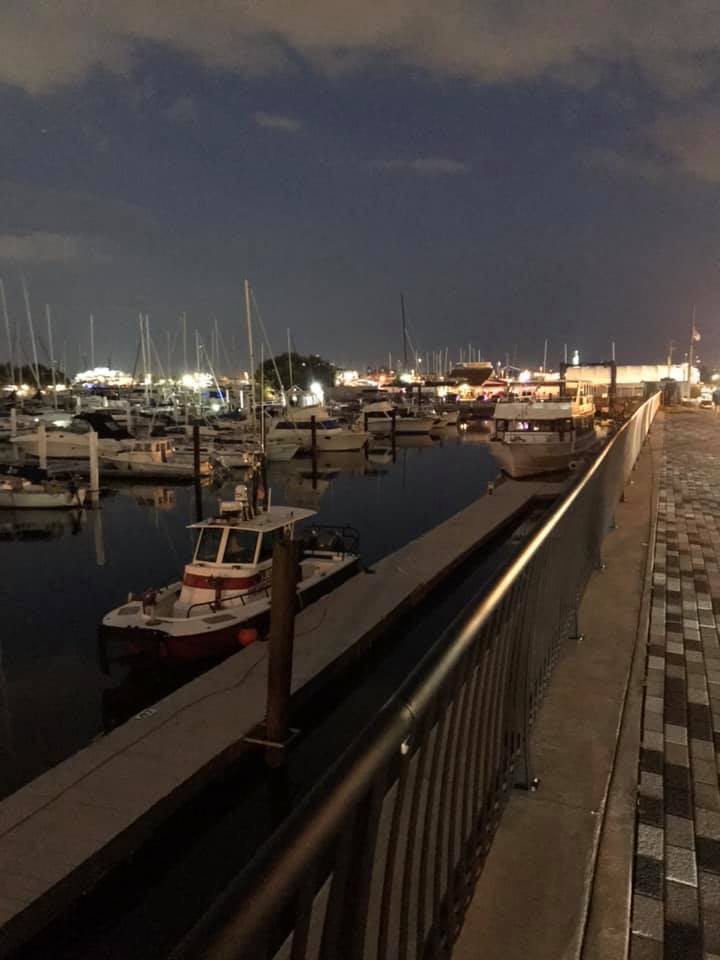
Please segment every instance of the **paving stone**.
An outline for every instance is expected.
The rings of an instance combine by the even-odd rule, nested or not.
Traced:
[[[633,898],[632,917],[632,932],[641,936],[659,941],[663,939],[664,912],[662,901],[636,894]]]
[[[677,847],[667,844],[665,848],[665,879],[692,886],[697,886],[697,867],[694,852],[685,848]]]
[[[655,940],[633,934],[631,938],[630,949],[630,960],[663,960],[663,944]]]
[[[694,848],[694,822],[690,819],[669,815],[665,817],[665,834],[664,839],[666,843],[676,846],[692,849]],[[638,832],[642,828],[642,824],[638,824]]]
[[[695,826],[697,835],[715,840],[720,841],[720,813],[698,807],[695,811]]]
[[[679,744],[670,743],[666,743],[664,752],[667,762],[677,765],[690,766],[689,752],[688,748]]]
[[[694,786],[694,799],[696,807],[700,807],[706,810],[720,813],[720,793],[715,785],[700,782],[696,782]]]
[[[691,927],[699,927],[699,912],[698,891],[693,887],[669,881],[665,886],[665,922],[679,924]]]

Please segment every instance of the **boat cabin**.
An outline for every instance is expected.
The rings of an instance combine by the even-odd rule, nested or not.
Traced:
[[[237,510],[221,512],[220,516],[193,524],[191,528],[199,531],[192,562],[185,567],[180,597],[176,605],[175,615],[190,615],[191,608],[234,600],[241,602],[250,594],[260,590],[266,590],[270,587],[273,549],[276,542],[292,537],[296,523],[315,515],[315,511],[295,507],[273,506],[252,516],[248,512],[243,503],[239,501]]]

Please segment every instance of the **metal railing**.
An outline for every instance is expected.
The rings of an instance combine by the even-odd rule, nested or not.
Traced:
[[[529,732],[564,641],[576,632],[578,606],[590,573],[600,565],[602,543],[623,490],[659,406],[659,394],[648,400],[619,430],[579,482],[558,505],[485,597],[465,613],[442,635],[388,703],[179,946],[174,957],[376,960],[422,960],[449,956],[512,787],[530,785]]]

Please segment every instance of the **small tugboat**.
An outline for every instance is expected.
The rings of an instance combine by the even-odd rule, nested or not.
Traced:
[[[601,442],[594,425],[595,405],[589,385],[578,383],[576,391],[571,395],[560,392],[546,397],[534,396],[503,399],[496,404],[493,417],[493,432],[490,438],[490,449],[502,470],[514,479],[546,473],[574,469],[583,458],[595,452]]]
[[[192,561],[185,566],[182,580],[138,595],[131,594],[127,602],[103,617],[102,638],[109,648],[121,643],[127,655],[149,654],[176,659],[199,659],[232,654],[253,640],[267,636],[271,595],[273,545],[279,540],[293,537],[296,524],[315,515],[315,511],[291,506],[271,506],[256,512],[250,502],[244,483],[236,486],[236,500],[221,503],[219,516],[190,525],[199,532]],[[303,532],[297,600],[304,606],[332,589],[354,572],[359,560],[357,532],[351,527],[333,528],[317,525]]]

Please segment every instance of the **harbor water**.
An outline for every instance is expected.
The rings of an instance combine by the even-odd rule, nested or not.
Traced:
[[[192,486],[119,483],[104,494],[99,511],[0,511],[0,563],[2,567],[4,627],[0,636],[0,795],[7,795],[191,677],[192,670],[132,670],[124,663],[108,663],[98,639],[97,626],[103,614],[123,601],[130,591],[139,591],[178,579],[194,545],[195,495]],[[269,465],[269,481],[273,501],[316,509],[318,523],[351,524],[359,531],[362,562],[369,565],[451,516],[481,495],[497,472],[483,433],[459,433],[452,429],[440,437],[399,438],[394,461],[390,447],[369,453],[319,455],[314,469],[309,458]],[[215,513],[218,500],[230,498],[239,474],[220,488],[203,487],[203,514]]]

